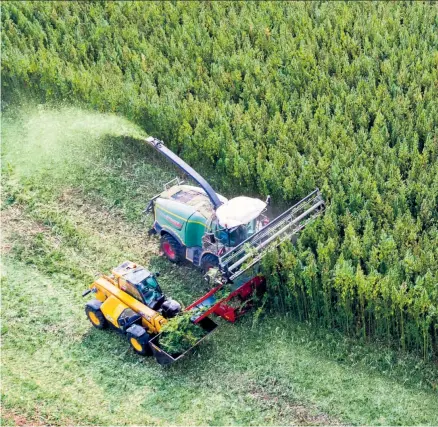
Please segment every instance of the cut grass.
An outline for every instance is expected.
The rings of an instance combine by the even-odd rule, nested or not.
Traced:
[[[225,323],[189,357],[164,370],[150,358],[142,358],[134,354],[124,337],[114,332],[94,330],[85,318],[81,293],[99,272],[104,272],[125,259],[131,259],[161,272],[160,282],[165,292],[186,305],[202,294],[205,286],[199,273],[191,265],[173,266],[159,256],[156,240],[147,237],[148,220],[143,224],[141,212],[148,198],[160,190],[160,182],[172,178],[172,173],[149,149],[140,147],[130,136],[107,136],[115,131],[109,124],[118,120],[92,113],[93,120],[85,118],[88,113],[73,110],[53,112],[40,109],[37,120],[28,112],[28,119],[7,117],[3,137],[5,149],[2,224],[3,228],[2,327],[2,402],[4,423],[98,424],[207,425],[308,424],[438,424],[437,367],[410,356],[400,354],[376,345],[362,345],[329,331],[316,331],[311,327],[268,312],[256,321],[249,314],[235,325]],[[40,157],[40,167],[24,168],[25,151],[37,152],[44,139],[43,127],[54,132],[57,128],[51,121],[62,121],[69,130],[52,139],[53,158],[47,163]],[[68,141],[78,147],[73,162],[64,158],[59,162],[56,157],[58,143],[68,153]],[[75,135],[76,122],[93,126],[94,120],[103,121],[97,136],[83,128]]]

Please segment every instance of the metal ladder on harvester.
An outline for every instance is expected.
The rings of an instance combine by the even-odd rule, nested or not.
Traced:
[[[277,247],[283,242],[290,239],[312,221],[322,213],[325,208],[325,203],[319,190],[317,189],[269,223],[264,227],[237,246],[219,258],[219,268],[229,281],[233,282],[249,269],[253,267],[268,253]]]

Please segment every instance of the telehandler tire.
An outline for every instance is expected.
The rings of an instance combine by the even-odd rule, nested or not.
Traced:
[[[149,344],[150,337],[144,328],[138,325],[134,325],[127,329],[127,337],[130,344],[133,349],[137,354],[145,356],[152,356],[153,352]]]
[[[173,237],[169,234],[164,234],[161,238],[161,242],[160,246],[162,251],[168,260],[174,263],[180,263],[183,259],[182,252],[182,248],[179,242]]]
[[[108,325],[108,323],[106,319],[100,309],[87,304],[85,307],[85,312],[89,320],[95,328],[100,329],[105,329]]]
[[[212,254],[206,254],[206,255],[202,257],[201,266],[202,271],[205,275],[211,268],[216,268],[219,266],[219,262],[218,257]]]

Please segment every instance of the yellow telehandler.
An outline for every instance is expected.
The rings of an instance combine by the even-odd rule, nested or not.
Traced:
[[[152,350],[148,341],[154,336],[159,333],[162,326],[167,320],[177,315],[181,310],[181,304],[167,297],[162,291],[156,279],[158,273],[153,274],[145,268],[130,261],[126,261],[112,270],[112,274],[108,276],[104,275],[92,283],[87,291],[81,295],[85,296],[93,292],[95,298],[88,302],[85,307],[86,314],[93,326],[99,329],[104,329],[110,324],[126,335],[135,352],[142,355],[152,355]]]

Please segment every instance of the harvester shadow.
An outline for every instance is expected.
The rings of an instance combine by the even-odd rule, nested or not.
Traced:
[[[172,171],[173,169],[166,159],[158,153],[148,144],[140,138],[129,136],[123,136],[105,135],[100,142],[99,149],[104,159],[113,159],[117,165],[121,165],[125,164],[131,168],[136,164],[148,164],[155,168],[159,168],[166,172]]]
[[[187,175],[152,147],[140,137],[126,136],[106,135],[100,139],[95,156],[95,161],[102,164],[102,169],[111,173],[120,175],[125,181],[125,183],[129,183],[132,191],[123,195],[125,197],[144,197],[144,204],[147,204],[148,200],[164,189],[164,184],[177,176],[184,181],[196,183]]]

